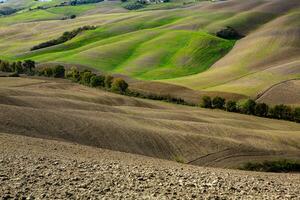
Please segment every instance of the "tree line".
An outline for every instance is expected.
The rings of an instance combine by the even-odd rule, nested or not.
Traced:
[[[89,70],[80,71],[75,66],[67,70],[61,64],[53,67],[47,67],[36,69],[34,60],[19,61],[10,63],[9,61],[0,60],[0,71],[14,73],[9,76],[19,76],[19,74],[35,75],[48,77],[61,78],[65,78],[77,83],[79,83],[91,87],[98,87],[125,95],[130,96],[148,99],[164,101],[179,104],[193,106],[198,106],[187,102],[184,99],[173,97],[169,95],[162,95],[141,93],[136,91],[132,91],[128,89],[129,86],[127,82],[121,78],[116,78],[110,75],[96,74]],[[218,96],[212,98],[208,96],[203,96],[200,105],[201,107],[211,109],[220,109],[225,111],[257,116],[261,117],[270,118],[293,121],[300,123],[300,107],[293,108],[290,106],[282,104],[273,106],[270,106],[265,103],[257,103],[251,99],[237,102],[232,100],[226,101],[226,99]]]
[[[93,30],[97,28],[94,26],[82,26],[84,27],[80,27],[71,31],[67,31],[62,34],[59,38],[51,40],[44,42],[32,47],[30,50],[32,51],[53,46],[60,44],[61,44],[70,40],[76,36],[80,33],[87,30]]]
[[[0,60],[0,71],[5,72],[13,72],[17,77],[19,73],[20,74],[25,74],[30,75],[33,73],[35,66],[35,62],[31,60],[19,61],[10,63],[10,62],[2,60]]]
[[[300,122],[300,107],[293,108],[290,106],[282,104],[273,106],[272,107],[270,106],[265,103],[256,103],[254,100],[250,99],[244,101],[238,102],[232,100],[226,101],[225,98],[220,97],[216,96],[217,97],[212,98],[208,96],[204,96],[200,105],[204,108],[217,109],[225,110],[229,112],[233,112],[256,116],[269,118],[286,120],[291,121]]]

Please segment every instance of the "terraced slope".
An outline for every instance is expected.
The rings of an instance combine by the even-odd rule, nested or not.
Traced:
[[[37,11],[27,12],[0,19],[0,47],[2,51],[0,57],[8,59],[25,59],[30,58],[42,63],[57,62],[82,65],[113,73],[119,73],[142,80],[156,80],[161,82],[179,85],[195,90],[224,93],[236,93],[247,96],[255,97],[263,91],[275,84],[287,80],[300,78],[299,57],[300,53],[299,46],[299,31],[300,2],[296,0],[229,0],[218,2],[203,2],[187,5],[183,8],[173,9],[130,11],[118,10],[119,4],[115,3],[100,3],[93,8],[67,8],[67,13],[75,12],[79,9],[80,16],[74,20],[47,20],[48,17],[52,19],[60,19],[63,12],[54,9],[44,10],[46,13],[34,16]],[[64,44],[33,52],[29,51],[32,46],[58,37],[65,31],[74,29],[85,25],[95,25],[99,27],[95,30],[85,32]],[[237,42],[221,39],[213,34],[226,26],[231,26],[246,36]],[[19,17],[19,15],[31,15],[31,17]]]
[[[250,161],[283,158],[298,159],[300,155],[300,125],[296,123],[262,118],[214,110],[209,110],[193,107],[175,105],[156,101],[150,101],[127,97],[94,89],[71,83],[65,80],[16,78],[0,78],[0,132],[43,138],[67,141],[114,150],[173,160],[180,160],[190,164],[226,167],[237,167],[242,163]]]

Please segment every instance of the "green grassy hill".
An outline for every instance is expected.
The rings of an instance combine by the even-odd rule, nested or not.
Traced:
[[[41,63],[57,62],[91,67],[105,72],[125,74],[130,77],[143,80],[154,80],[178,85],[201,91],[236,93],[248,96],[254,97],[275,84],[287,80],[300,78],[300,43],[299,32],[300,2],[295,0],[255,0],[251,1],[243,0],[229,0],[220,2],[203,1],[199,2],[177,1],[147,6],[143,9],[135,11],[129,11],[123,8],[121,2],[106,2],[76,6],[58,7],[41,10],[26,11],[0,18],[0,46],[2,50],[0,57],[11,60],[28,59],[33,59]],[[85,31],[71,40],[63,44],[35,51],[29,51],[32,46],[59,37],[62,33],[86,25],[94,25],[99,27],[95,30]],[[221,39],[215,36],[215,32],[227,26],[231,26],[246,36],[239,41]],[[61,20],[62,18],[74,14],[78,15],[76,19]]]

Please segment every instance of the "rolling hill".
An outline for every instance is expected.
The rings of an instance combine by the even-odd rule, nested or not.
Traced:
[[[2,78],[0,80],[0,132],[70,142],[119,151],[172,160],[181,160],[182,162],[199,165],[236,168],[247,161],[259,161],[267,159],[299,159],[300,142],[300,125],[296,123],[269,119],[195,107],[183,106],[156,101],[137,99],[83,86],[61,79],[13,78]]]
[[[2,50],[0,58],[14,60],[33,59],[41,63],[63,63],[91,67],[104,72],[126,75],[131,78],[141,80],[150,85],[155,81],[177,85],[207,94],[214,93],[229,96],[246,96],[254,98],[274,85],[285,81],[300,78],[299,45],[299,31],[300,2],[296,0],[230,0],[217,2],[204,1],[191,3],[180,1],[147,6],[143,9],[135,11],[129,11],[123,8],[121,2],[105,2],[75,6],[56,7],[40,10],[29,10],[8,16],[0,18],[0,46]],[[57,38],[63,33],[85,25],[96,25],[97,29],[84,32],[67,42],[56,46],[34,51],[29,50],[33,46],[46,41]],[[231,26],[246,37],[239,40],[228,40],[217,37],[215,33],[227,26]],[[60,19],[75,13],[77,18],[64,20]],[[284,103],[275,96],[271,103]],[[300,105],[299,97],[291,105]]]

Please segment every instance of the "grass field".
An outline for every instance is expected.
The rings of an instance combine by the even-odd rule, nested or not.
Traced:
[[[262,92],[280,82],[300,77],[299,21],[300,11],[300,3],[294,0],[278,0],[274,1],[260,0],[249,1],[243,0],[232,0],[221,2],[211,2],[207,1],[199,2],[176,1],[164,4],[151,5],[142,10],[130,11],[123,9],[120,3],[106,2],[102,3],[34,11],[27,11],[10,16],[0,18],[0,46],[2,50],[0,57],[11,60],[28,59],[33,59],[41,63],[62,63],[86,66],[112,73],[124,74],[132,78],[143,80],[152,80],[181,86],[200,91],[226,93],[236,93],[254,98]],[[86,25],[95,25],[99,27],[95,30],[85,32],[63,44],[33,52],[29,51],[31,47],[45,41],[59,37],[65,31],[71,30]],[[246,36],[238,41],[225,40],[215,36],[215,32],[226,26],[231,26]],[[72,14],[80,15],[73,20],[59,20]],[[275,104],[281,102],[274,100]]]

